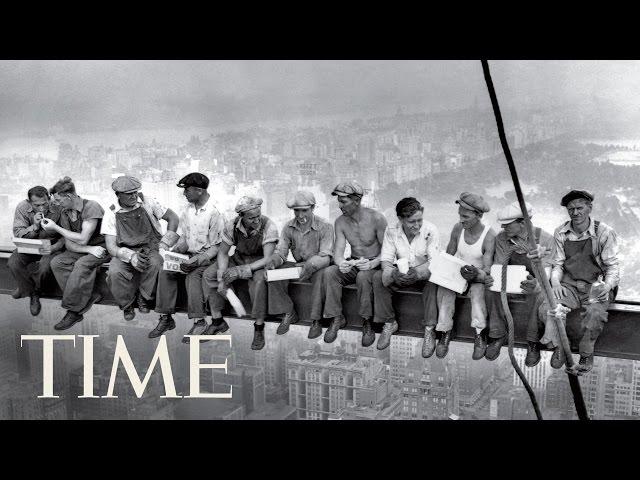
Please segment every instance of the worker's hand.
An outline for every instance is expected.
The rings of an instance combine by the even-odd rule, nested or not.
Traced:
[[[218,293],[225,297],[226,297],[227,291],[227,287],[223,280],[218,283],[218,287],[217,289]]]
[[[538,283],[535,277],[531,275],[527,275],[527,279],[521,282],[520,285],[525,295],[531,295],[536,293],[539,291],[538,287]]]
[[[107,250],[104,248],[100,246],[90,246],[92,247],[88,247],[88,253],[99,259],[105,258],[107,254]]]
[[[305,282],[309,280],[314,273],[315,273],[316,269],[312,262],[311,263],[311,259],[308,259],[302,266],[302,271],[300,272],[300,276],[299,281]]]
[[[338,265],[341,273],[345,274],[349,272],[352,269],[353,265],[352,263],[346,260],[344,260]]]
[[[271,270],[276,269],[278,264],[279,264],[280,256],[276,253],[275,253],[268,259],[270,260],[266,263],[265,268],[267,270]]]
[[[529,250],[526,256],[530,259],[539,259],[543,257],[547,252],[547,249],[543,246],[537,244],[535,249],[533,249]]]
[[[468,281],[471,282],[477,277],[478,273],[478,268],[472,265],[466,265],[461,268],[460,272],[463,278]]]
[[[609,292],[611,291],[611,287],[608,283],[604,283],[601,288],[602,288],[602,291],[596,298],[598,302],[603,302],[608,300],[609,296]]]
[[[44,218],[40,221],[40,225],[47,231],[55,231],[57,225],[56,222],[48,218]]]
[[[556,300],[560,300],[561,299],[567,295],[567,289],[564,287],[558,282],[557,283],[553,282],[552,283],[552,289],[554,296]]]
[[[418,280],[418,273],[412,266],[404,276],[404,280],[405,286],[411,285],[415,284]]]
[[[182,272],[188,273],[197,269],[199,265],[197,256],[193,256],[180,264],[180,268]]]
[[[139,272],[143,272],[149,268],[150,264],[148,256],[147,256],[139,252],[135,252],[131,258],[130,262],[133,267]]]
[[[492,276],[488,274],[486,274],[484,282],[486,287],[489,288],[494,285],[494,280]]]
[[[240,277],[240,273],[238,267],[230,267],[223,273],[222,278],[223,282],[228,285],[232,283]]]

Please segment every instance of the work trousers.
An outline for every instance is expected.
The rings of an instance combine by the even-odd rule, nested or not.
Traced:
[[[99,259],[91,254],[72,252],[67,250],[54,257],[51,261],[50,266],[58,284],[63,292],[63,296],[61,304],[62,308],[77,313],[81,313],[87,306],[92,295],[94,287],[97,272],[100,265],[108,262],[112,259],[108,254],[103,258]]]
[[[453,328],[453,318],[455,311],[456,292],[446,288],[439,286],[437,290],[438,321],[436,327],[436,331],[448,332]],[[487,311],[485,303],[485,288],[484,283],[471,283],[468,294],[471,302],[471,328],[484,329],[486,326]]]
[[[60,252],[56,252],[49,255],[36,255],[19,253],[16,249],[11,255],[8,260],[8,266],[15,279],[22,297],[28,297],[34,292],[39,293],[42,285],[44,281],[51,271],[50,265],[52,259]]]
[[[424,280],[418,281],[412,285],[401,287],[394,283],[387,287],[382,284],[382,271],[376,271],[373,277],[374,307],[374,322],[385,323],[392,323],[396,318],[392,303],[394,293],[400,290],[421,291],[421,300],[423,311],[421,322],[422,326],[436,326],[438,317],[436,298],[437,294],[437,285]]]
[[[261,302],[267,302],[268,306],[268,314],[275,315],[290,313],[294,312],[294,305],[288,293],[289,280],[266,282],[266,274],[264,281],[257,285],[256,296],[256,301]],[[310,320],[320,320],[322,317],[322,312],[324,295],[323,288],[323,268],[314,272],[310,279],[311,285],[311,293],[309,299],[311,305],[310,316]],[[286,262],[278,268],[293,268],[296,264],[292,262]]]
[[[226,298],[216,291],[218,287],[217,274],[218,267],[217,261],[205,269],[202,279],[204,291],[208,299],[212,311],[222,311],[224,307]],[[253,272],[252,278],[247,279],[249,293],[252,305],[252,315],[254,319],[264,319],[267,313],[266,294],[261,296],[256,302],[257,292],[260,297],[259,289],[259,285],[265,281],[265,270],[261,269]],[[239,265],[234,258],[235,256],[229,258],[228,268]],[[230,287],[230,285],[225,286]]]
[[[186,274],[182,274],[163,270],[159,271],[155,312],[162,314],[174,314],[178,290],[178,280],[181,275],[185,275],[185,287],[187,294],[187,305],[188,318],[202,319],[206,317],[206,293],[203,282],[203,275],[205,271],[212,262],[207,263]]]
[[[162,269],[163,259],[156,250],[149,253],[150,261],[150,265],[145,271],[141,272],[137,270],[129,263],[124,262],[117,258],[112,258],[109,267],[107,283],[116,302],[121,309],[129,307],[136,301],[136,297],[139,291],[142,298],[148,302],[152,302],[156,295],[156,287],[158,279],[158,272]]]
[[[488,315],[489,329],[489,337],[493,339],[501,338],[507,334],[506,316],[503,308],[500,293],[486,289],[485,297]],[[527,327],[526,339],[530,342],[539,342],[541,333],[544,329],[544,325],[539,319],[538,309],[542,301],[541,295],[535,294],[529,295],[517,295],[518,298],[524,298],[525,304]],[[507,298],[512,297],[508,293]],[[514,317],[514,322],[518,320]]]
[[[325,293],[324,308],[323,318],[331,318],[342,315],[342,292],[343,286],[349,285],[355,283],[357,288],[357,293],[359,309],[358,314],[365,319],[371,319],[373,316],[373,281],[374,274],[380,269],[366,270],[361,271],[354,267],[346,273],[342,273],[336,264],[323,269]]]
[[[592,304],[588,303],[589,292],[579,292],[575,286],[561,282],[562,286],[566,288],[567,294],[556,302],[573,310],[582,309],[581,314],[579,351],[580,355],[587,356],[592,355],[594,351],[594,346],[608,319],[608,308],[613,296],[613,291],[609,295],[609,300]],[[548,318],[547,314],[549,307],[546,298],[541,304],[539,308],[539,318],[545,325],[545,332],[540,342],[556,348],[561,343],[555,320]]]

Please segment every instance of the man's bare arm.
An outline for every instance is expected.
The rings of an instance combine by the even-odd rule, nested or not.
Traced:
[[[335,241],[334,250],[333,261],[336,265],[340,265],[344,260],[344,253],[346,246],[346,238],[344,234],[342,222],[340,216],[335,223]]]

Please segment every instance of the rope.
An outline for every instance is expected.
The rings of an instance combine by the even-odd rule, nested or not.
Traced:
[[[507,281],[507,267],[513,250],[511,250],[503,263],[501,273],[502,282],[500,295],[503,308],[507,322],[508,340],[508,352],[511,363],[518,376],[522,382],[528,394],[535,411],[538,420],[543,420],[541,412],[534,392],[528,381],[524,375],[516,360],[513,349],[514,349],[514,321],[508,305],[506,289]]]

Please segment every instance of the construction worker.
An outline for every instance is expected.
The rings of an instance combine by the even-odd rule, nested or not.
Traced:
[[[377,349],[382,350],[389,346],[392,334],[399,328],[392,303],[392,294],[400,290],[413,290],[422,292],[423,318],[422,324],[425,330],[422,352],[424,357],[431,357],[435,348],[435,337],[433,330],[437,322],[437,311],[436,300],[437,286],[427,281],[430,276],[429,263],[439,248],[439,233],[437,227],[423,218],[424,208],[416,198],[406,197],[399,201],[396,207],[398,225],[386,227],[380,258],[382,270],[376,271],[373,278],[375,322],[384,322],[383,330],[378,340]],[[408,269],[407,273],[403,273],[393,264],[404,260]]]
[[[117,202],[111,205],[105,214],[100,231],[105,237],[106,247],[112,258],[109,267],[107,281],[113,296],[123,313],[124,320],[129,321],[134,319],[136,303],[141,313],[148,313],[155,298],[158,273],[162,268],[163,261],[158,252],[160,244],[168,238],[162,234],[161,219],[167,221],[167,230],[171,239],[178,225],[178,217],[172,210],[164,207],[153,198],[140,193],[141,183],[136,177],[124,175],[117,178],[112,182],[112,188],[117,198]]]
[[[579,345],[580,360],[577,367],[579,372],[586,373],[592,369],[594,346],[608,319],[608,306],[615,296],[620,277],[617,236],[616,232],[607,224],[591,218],[593,194],[584,190],[572,190],[561,199],[561,206],[566,207],[570,220],[557,227],[554,233],[555,247],[552,260],[553,266],[550,280],[554,296],[558,303],[571,310],[581,309],[581,339]],[[560,352],[560,340],[555,321],[547,321],[548,305],[546,301],[540,306],[540,318],[545,324],[545,332],[541,342],[549,344],[554,350],[551,361],[551,367],[560,368],[565,360]]]
[[[314,195],[307,191],[297,191],[286,203],[287,207],[294,211],[294,218],[285,225],[275,251],[266,267],[267,270],[278,268],[301,266],[302,270],[299,280],[303,282],[310,280],[312,285],[310,297],[311,307],[310,317],[312,321],[319,321],[322,316],[323,288],[323,269],[330,265],[334,244],[334,235],[333,226],[325,220],[314,214],[316,202]],[[285,334],[289,329],[290,325],[298,322],[298,315],[288,294],[288,280],[269,282],[265,280],[258,288],[257,298],[261,301],[266,301],[265,295],[268,291],[268,309],[270,315],[286,314],[275,332],[280,335]],[[296,263],[286,261],[290,250]]]
[[[13,230],[14,237],[29,239],[48,239],[53,242],[49,250],[41,255],[25,254],[14,251],[9,258],[8,266],[17,283],[18,287],[12,295],[15,299],[30,297],[30,312],[34,317],[41,312],[40,293],[42,284],[45,278],[50,274],[50,260],[64,248],[64,238],[53,232],[43,229],[41,223],[44,217],[58,222],[61,211],[57,206],[51,204],[48,190],[43,186],[36,186],[29,189],[27,193],[27,199],[20,202],[16,207],[14,215]]]
[[[508,294],[508,298],[524,298],[526,311],[529,313],[527,332],[528,349],[524,364],[528,367],[534,367],[540,360],[540,347],[541,325],[538,318],[538,308],[542,301],[540,285],[536,280],[529,253],[528,234],[519,202],[514,202],[501,210],[497,216],[503,230],[496,237],[493,265],[502,265],[508,259],[508,265],[524,265],[529,273],[526,280],[520,283],[525,296]],[[485,354],[485,358],[492,361],[499,357],[501,348],[507,339],[506,319],[501,300],[501,293],[488,290],[495,283],[492,275],[485,275],[485,295],[489,324],[488,342]],[[551,257],[554,242],[553,236],[538,227],[534,227],[534,239],[539,251],[535,256],[541,259],[542,266],[546,269],[548,275],[551,269]],[[530,205],[526,204],[528,216],[532,218],[533,212]]]
[[[342,312],[342,289],[344,285],[356,284],[359,307],[359,315],[363,318],[362,337],[362,346],[370,346],[376,339],[371,323],[373,316],[373,286],[372,281],[376,270],[380,268],[380,254],[387,222],[382,214],[372,209],[360,205],[365,190],[355,181],[339,183],[331,194],[338,197],[339,207],[343,214],[335,220],[335,240],[333,260],[335,264],[324,269],[324,282],[326,291],[323,318],[333,318],[324,336],[324,342],[331,343],[337,338],[338,331],[347,324]],[[315,338],[323,332],[319,321],[314,321],[309,332],[309,338]],[[351,248],[350,258],[346,260],[344,255],[347,241]]]
[[[206,269],[203,275],[203,284],[208,294],[212,317],[212,323],[218,330],[225,330],[229,327],[223,319],[222,314],[227,289],[238,279],[248,280],[250,297],[252,302],[252,315],[254,319],[254,336],[251,346],[252,350],[260,350],[265,346],[264,321],[267,313],[264,302],[256,302],[256,290],[260,282],[264,281],[264,269],[274,252],[278,238],[277,227],[269,218],[261,214],[262,198],[243,196],[234,208],[238,216],[226,224],[222,234],[222,239],[216,261]],[[229,251],[235,245],[235,253],[230,257]]]
[[[84,199],[77,195],[73,181],[67,176],[57,182],[52,189],[54,202],[62,207],[59,226],[51,219],[45,218],[40,221],[45,230],[57,233],[64,237],[66,250],[51,259],[51,269],[63,293],[61,305],[67,311],[61,321],[53,327],[57,330],[66,330],[83,319],[83,314],[87,312],[93,304],[101,300],[103,294],[93,291],[98,267],[110,261],[110,256],[105,247],[104,237],[100,232],[104,209],[95,201]]]
[[[220,245],[225,222],[224,216],[218,211],[208,191],[209,179],[200,172],[190,173],[178,181],[177,186],[184,189],[183,193],[189,204],[181,212],[178,230],[179,238],[173,239],[168,245],[173,252],[187,254],[190,258],[180,265],[182,272],[186,273],[185,284],[187,295],[187,316],[194,322],[185,335],[211,335],[227,331],[222,325],[206,324],[206,298],[202,278],[205,270],[216,258]],[[178,278],[182,274],[163,270],[159,272],[155,311],[161,315],[158,326],[148,336],[152,338],[161,335],[165,328],[172,320],[171,316],[175,311],[178,289]],[[183,337],[182,343],[189,343],[189,337]]]
[[[486,348],[486,341],[483,334],[486,324],[487,313],[484,294],[484,280],[486,275],[490,273],[495,247],[495,234],[491,228],[482,223],[483,214],[490,211],[490,207],[481,195],[463,191],[455,202],[459,205],[458,212],[460,222],[453,227],[446,252],[469,263],[461,268],[461,274],[469,283],[468,295],[471,301],[471,327],[475,329],[474,347],[472,358],[477,361],[484,356]],[[439,285],[437,294],[438,314],[438,320],[435,330],[441,332],[436,349],[436,356],[443,359],[448,352],[453,326],[453,318],[455,307],[456,292]]]

